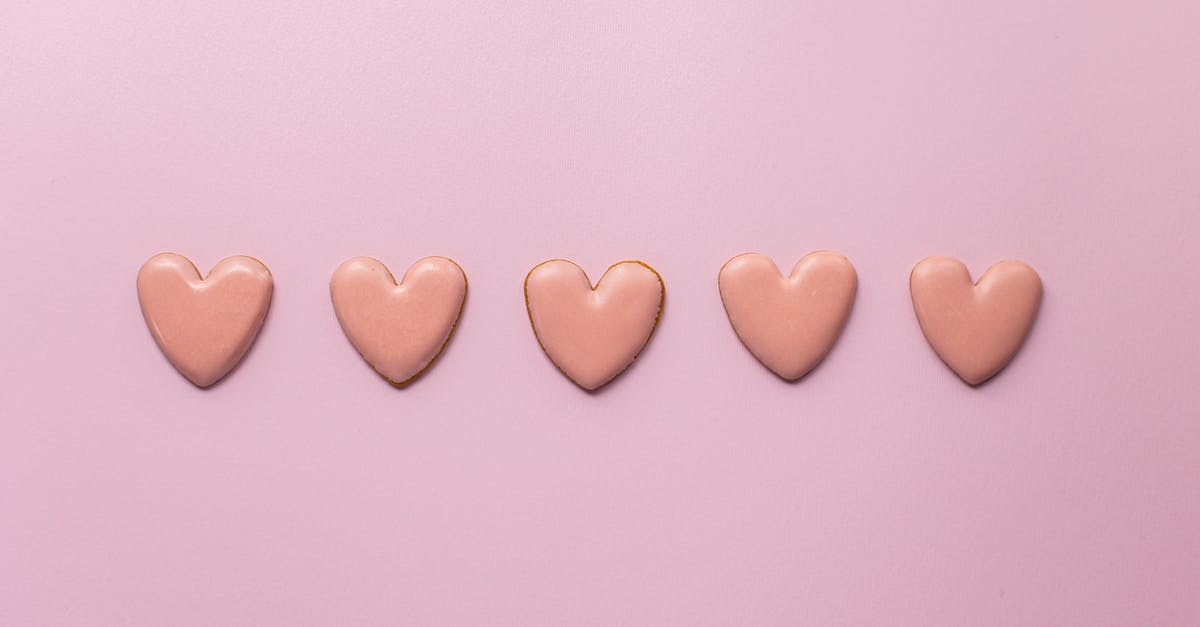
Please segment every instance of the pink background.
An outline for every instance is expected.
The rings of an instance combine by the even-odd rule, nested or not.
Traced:
[[[630,3],[318,7],[6,1],[0,7],[0,183],[4,342],[0,404],[0,623],[7,625],[577,625],[1009,624],[1178,625],[1200,622],[1200,461],[1197,237],[1200,233],[1200,6],[1193,2],[785,2],[752,6]],[[520,292],[525,271],[549,256],[575,259],[595,278],[612,261],[637,257],[656,267],[667,284],[667,308],[658,331],[636,366],[596,396],[581,392],[554,369],[533,341]],[[159,355],[138,312],[133,281],[140,263],[162,249],[187,254],[205,271],[227,254],[262,258],[277,278],[273,308],[257,344],[234,375],[207,392],[192,388]],[[786,385],[756,363],[729,329],[715,289],[716,270],[734,253],[763,251],[785,267],[817,247],[844,252],[860,271],[860,294],[846,333],[827,361],[802,383]],[[399,272],[422,255],[450,255],[467,270],[471,291],[459,331],[439,362],[411,388],[395,391],[367,368],[340,333],[328,300],[327,277],[344,258],[372,254]],[[962,385],[932,354],[915,323],[905,284],[910,266],[927,254],[959,255],[977,274],[998,258],[1021,258],[1042,272],[1048,291],[1035,333],[1012,367],[978,391]]]

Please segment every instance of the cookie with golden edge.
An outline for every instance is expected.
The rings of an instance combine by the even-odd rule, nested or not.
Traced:
[[[584,390],[593,391],[605,385],[630,366],[647,344],[656,327],[662,311],[665,295],[665,287],[660,275],[648,265],[640,261],[622,261],[610,266],[594,286],[581,267],[568,260],[552,259],[536,265],[526,276],[524,290],[528,314],[537,341],[552,363],[565,375]]]
[[[338,320],[349,341],[372,368],[394,386],[403,387],[424,373],[441,354],[452,336],[465,305],[467,282],[465,273],[457,263],[445,257],[431,256],[417,261],[408,269],[399,284],[383,263],[370,257],[355,257],[341,264],[330,279],[331,300]]]

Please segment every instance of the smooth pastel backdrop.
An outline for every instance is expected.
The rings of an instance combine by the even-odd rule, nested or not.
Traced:
[[[1200,406],[1196,237],[1200,234],[1200,5],[1190,1],[642,3],[180,3],[0,1],[0,182],[3,356],[0,388],[0,623],[7,625],[1179,625],[1200,622]],[[614,260],[642,258],[663,274],[668,300],[658,332],[632,369],[599,394],[587,395],[558,374],[533,341],[520,292],[525,271],[550,256],[575,259],[595,278]],[[204,271],[231,253],[259,256],[276,275],[275,301],[258,343],[230,378],[207,392],[192,388],[159,355],[138,311],[133,282],[140,263],[163,249],[189,255]],[[824,365],[793,386],[769,374],[735,339],[714,283],[721,263],[738,252],[763,251],[785,267],[819,247],[846,253],[860,271],[859,297],[845,334]],[[328,300],[329,273],[351,255],[375,255],[397,272],[432,253],[457,259],[471,280],[460,329],[436,365],[411,387],[396,391],[366,366],[341,334]],[[1040,271],[1048,289],[1039,323],[1013,366],[980,390],[966,387],[929,351],[914,320],[906,288],[909,268],[930,253],[961,256],[977,275],[998,258],[1022,258]]]

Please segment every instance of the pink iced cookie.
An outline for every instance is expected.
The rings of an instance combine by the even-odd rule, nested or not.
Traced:
[[[430,366],[449,341],[465,303],[467,284],[465,273],[454,261],[443,257],[429,257],[419,260],[410,267],[399,284],[381,261],[366,257],[357,257],[344,262],[334,273],[330,282],[331,298],[336,315],[348,339],[365,360],[382,376],[396,386],[406,385]]]
[[[843,329],[853,304],[857,285],[856,272],[848,260],[837,253],[821,251],[809,254],[796,263],[789,277],[784,277],[770,258],[759,254],[742,254],[728,261],[719,271],[718,288],[730,322],[739,338],[759,361],[784,380],[796,380],[808,373],[828,354]]]
[[[569,261],[556,259],[543,262],[531,270],[525,279],[525,294],[529,317],[538,341],[549,358],[567,377],[586,390],[595,390],[613,379],[631,364],[646,344],[655,328],[662,309],[665,291],[661,278],[650,266],[638,261],[623,261],[609,267],[594,289],[583,269]]]
[[[1041,278],[1031,267],[1018,261],[1001,261],[989,268],[974,285],[968,270],[959,260],[946,257],[930,257],[918,263],[911,272],[910,287],[915,313],[925,336],[936,353],[955,373],[970,385],[978,385],[998,373],[1015,356],[1034,323],[1043,293]]]
[[[142,266],[137,279],[137,291],[143,315],[156,342],[166,357],[179,372],[200,388],[210,386],[228,373],[241,359],[253,342],[266,316],[271,300],[273,284],[269,270],[258,260],[243,256],[229,257],[218,263],[204,279],[188,258],[172,253],[161,253],[151,258]]]

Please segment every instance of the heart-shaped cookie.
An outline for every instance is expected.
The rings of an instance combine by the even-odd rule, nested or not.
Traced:
[[[467,289],[466,277],[461,267],[448,258],[433,256],[419,260],[410,267],[399,284],[383,263],[371,258],[357,257],[346,261],[334,273],[330,282],[331,299],[338,320],[348,339],[364,359],[382,376],[395,386],[404,386],[425,371],[440,354],[452,335],[464,305]]]
[[[979,385],[1003,369],[1016,354],[1033,325],[1041,302],[1043,287],[1040,277],[1030,266],[1018,261],[1002,261],[991,266],[974,285],[967,267],[955,258],[931,257],[920,261],[911,272],[910,287],[915,313],[924,334],[939,357],[969,385]]]
[[[253,342],[266,316],[271,300],[273,284],[269,270],[258,260],[244,256],[229,257],[221,261],[203,279],[193,263],[184,256],[172,253],[161,253],[148,260],[140,269],[137,279],[137,290],[142,312],[156,343],[174,367],[198,387],[207,387],[221,379],[239,362]]]
[[[762,364],[785,380],[796,380],[808,373],[828,354],[843,329],[854,302],[857,280],[855,269],[844,256],[829,251],[819,251],[807,255],[797,262],[789,276],[784,278],[770,257],[753,253],[738,255],[721,267],[718,278],[719,291],[732,327],[743,343]]]
[[[594,288],[582,268],[569,261],[556,259],[541,263],[528,273],[524,288],[528,313],[537,340],[549,358],[567,377],[586,390],[595,390],[610,381],[629,366],[647,343],[655,328],[662,309],[665,291],[661,278],[656,271],[640,261],[622,261],[608,268]]]

